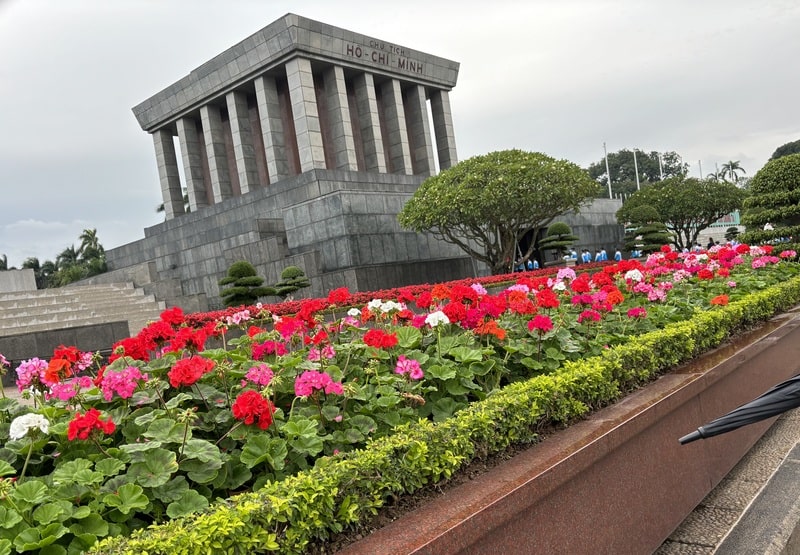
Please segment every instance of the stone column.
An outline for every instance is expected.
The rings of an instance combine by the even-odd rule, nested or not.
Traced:
[[[431,91],[431,107],[433,122],[438,154],[439,166],[440,170],[446,169],[454,165],[458,162],[453,123],[448,91],[439,89]]]
[[[359,122],[364,149],[365,169],[369,171],[377,171],[381,173],[387,173],[380,126],[377,102],[375,93],[373,75],[368,73],[361,73],[356,76],[353,82],[355,91]]]
[[[164,206],[166,219],[172,219],[177,216],[184,213],[183,197],[177,160],[173,139],[171,131],[164,129],[159,129],[152,134],[153,138]]]
[[[252,136],[252,131],[249,118],[246,93],[238,91],[230,91],[226,97],[231,129],[233,146],[236,163],[236,170],[238,174],[241,194],[245,194],[257,188],[259,184],[258,173]]]
[[[392,173],[405,174],[409,175],[413,174],[413,170],[401,88],[399,80],[391,79],[381,84],[381,90],[386,121],[387,142]]]
[[[211,105],[201,106],[201,114],[211,185],[215,204],[233,196],[222,127],[221,116],[218,107]]]
[[[294,58],[286,63],[287,80],[297,141],[298,152],[301,166],[301,173],[317,168],[326,168],[325,159],[313,78],[310,60],[302,58]]]
[[[332,148],[334,155],[336,169],[340,169],[356,171],[358,167],[350,113],[343,70],[341,66],[332,66],[325,71],[323,75],[325,92],[329,111],[329,118],[331,130]]]
[[[202,153],[197,131],[197,123],[193,118],[183,117],[176,121],[181,150],[190,211],[195,213],[198,209],[208,205],[206,190],[206,186],[204,182],[202,166]]]
[[[265,76],[255,78],[255,86],[258,110],[263,136],[265,155],[270,183],[274,183],[289,176],[289,169],[284,140],[284,134],[277,88],[274,78]]]
[[[435,165],[433,155],[432,140],[429,126],[425,90],[422,85],[413,85],[406,89],[406,115],[408,122],[408,131],[414,164],[414,174],[429,176],[435,172]]]

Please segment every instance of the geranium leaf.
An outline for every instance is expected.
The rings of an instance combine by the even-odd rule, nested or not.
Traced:
[[[284,467],[284,460],[288,452],[286,442],[279,438],[273,438],[265,434],[259,434],[248,439],[242,450],[240,461],[250,469],[263,462],[267,461],[274,470],[282,470]]]
[[[184,439],[184,435],[185,425],[168,418],[162,418],[153,421],[143,435],[148,438],[165,443],[181,443]]]
[[[9,496],[17,503],[23,502],[31,506],[44,502],[48,497],[48,488],[44,482],[40,480],[30,480],[16,486]]]
[[[41,505],[34,510],[32,516],[39,524],[48,524],[55,521],[63,521],[70,517],[72,510],[72,504],[65,500],[47,503]]]
[[[86,470],[90,470],[92,466],[92,462],[88,459],[80,458],[60,464],[54,471],[52,475],[53,481],[55,483],[66,483],[71,482],[74,475],[80,471]]]
[[[11,528],[22,520],[22,518],[17,511],[6,507],[0,506],[0,527],[8,529]]]
[[[206,484],[213,481],[218,476],[218,469],[223,465],[220,460],[216,464],[201,461],[197,459],[189,459],[180,462],[180,470],[185,471],[189,480],[198,484]]]
[[[420,345],[422,338],[422,334],[419,329],[411,326],[403,326],[396,330],[398,342],[398,346],[406,350],[414,348]]]
[[[15,468],[8,462],[4,460],[0,460],[0,476],[3,476],[16,474]]]
[[[146,452],[142,461],[132,463],[128,470],[127,475],[140,485],[146,487],[156,487],[165,484],[170,478],[173,473],[178,470],[178,464],[176,461],[176,453],[160,448]]]
[[[95,463],[95,467],[96,471],[101,473],[105,477],[115,476],[125,468],[125,463],[118,459],[110,458],[102,459]]]
[[[200,511],[208,507],[209,503],[207,499],[198,493],[192,490],[188,490],[183,493],[180,499],[168,505],[167,510],[167,515],[171,518],[176,518]]]
[[[132,510],[145,508],[149,502],[148,498],[143,493],[143,488],[135,484],[127,484],[120,487],[116,493],[108,494],[104,496],[103,501],[107,506],[115,508],[124,514],[129,514]]]
[[[79,520],[70,526],[70,530],[74,535],[89,534],[99,537],[102,537],[107,535],[109,531],[108,523],[98,513],[93,513]]]
[[[189,489],[189,484],[184,476],[176,476],[164,484],[152,489],[153,494],[156,498],[165,503],[169,503],[177,500],[182,496],[183,492]]]
[[[185,443],[182,453],[182,457],[186,459],[198,459],[204,462],[217,462],[222,463],[222,457],[219,448],[209,441],[201,439],[191,439]]]

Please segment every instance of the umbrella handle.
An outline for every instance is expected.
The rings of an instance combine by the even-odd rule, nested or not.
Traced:
[[[680,438],[678,442],[683,445],[703,438],[703,436],[700,431],[701,430],[697,430]]]

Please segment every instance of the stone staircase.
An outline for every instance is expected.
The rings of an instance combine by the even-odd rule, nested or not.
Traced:
[[[131,336],[135,335],[150,321],[157,320],[165,307],[164,303],[156,300],[153,295],[146,295],[142,289],[136,288],[131,283],[71,286],[52,289],[0,293],[0,337],[24,333],[38,332],[123,321],[127,321]]]

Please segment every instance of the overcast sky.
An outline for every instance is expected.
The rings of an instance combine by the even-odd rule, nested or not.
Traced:
[[[145,0],[0,0],[0,255],[7,254],[9,265],[19,266],[25,258],[51,259],[77,240],[83,228],[96,228],[101,243],[109,249],[144,237],[144,229],[164,219],[154,211],[161,199],[152,140],[137,124],[130,108],[181,78],[212,57],[289,12],[460,62],[460,73],[451,100],[459,159],[509,147],[538,151],[585,166],[603,157],[603,141],[610,152],[625,148],[678,152],[691,166],[691,175],[713,172],[716,164],[735,159],[752,176],[780,145],[800,138],[800,2],[764,0],[647,1],[637,0],[404,1]]]

